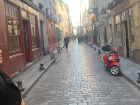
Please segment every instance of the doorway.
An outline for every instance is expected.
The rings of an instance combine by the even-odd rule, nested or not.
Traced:
[[[26,62],[30,62],[31,60],[30,52],[29,41],[28,28],[28,21],[27,20],[23,20],[23,24],[24,36],[24,40],[25,50]]]
[[[126,36],[126,57],[129,58],[129,44],[128,35],[127,22],[127,21],[124,22],[125,26]]]

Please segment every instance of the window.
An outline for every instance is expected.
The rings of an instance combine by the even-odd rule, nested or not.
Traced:
[[[116,40],[118,44],[122,44],[121,37],[121,31],[120,24],[118,24],[114,27],[116,28],[116,33],[115,31],[117,39]]]
[[[37,42],[36,33],[36,27],[35,16],[30,14],[30,18],[31,28],[31,32],[32,42],[32,46],[35,47],[37,46]]]
[[[134,42],[134,32],[133,19],[133,12],[131,7],[129,10],[129,15],[130,27],[130,34],[131,42]]]
[[[7,26],[6,24],[7,28],[7,36],[8,42],[9,52],[21,51],[20,50],[20,36],[19,21],[18,12],[18,8],[11,5],[5,2],[5,8],[6,20]]]
[[[120,23],[120,15],[117,15],[115,18],[115,23]]]
[[[127,19],[127,14],[125,10],[122,14],[122,20],[123,20]]]

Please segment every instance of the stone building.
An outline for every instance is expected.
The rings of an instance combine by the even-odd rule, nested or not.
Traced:
[[[41,38],[40,21],[39,14],[40,10],[38,7],[28,0],[21,0],[23,1],[17,0],[0,0],[0,12],[1,16],[0,23],[0,48],[3,52],[3,59],[2,70],[10,76],[15,73],[24,68],[28,62],[32,62],[42,57],[43,56]]]
[[[140,1],[138,0],[115,0],[111,3],[110,3],[108,8],[111,10],[112,23],[112,27],[113,43],[117,48],[120,55],[121,56],[129,59],[135,62],[140,64],[140,55],[139,57],[140,51],[140,34],[139,36],[140,30],[140,12],[139,14],[140,6]]]
[[[48,43],[47,28],[46,12],[47,5],[47,1],[45,0],[29,0],[32,2],[37,6],[40,8],[39,14],[40,20],[40,27],[41,31],[42,45],[43,54],[45,55],[48,54],[49,51],[48,46],[49,48]]]

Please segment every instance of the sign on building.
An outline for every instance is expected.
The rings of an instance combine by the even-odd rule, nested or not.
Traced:
[[[61,19],[61,14],[59,14],[58,17],[58,22],[61,23],[62,22]]]
[[[92,8],[88,10],[88,14],[93,14],[97,15],[98,9],[96,8]]]

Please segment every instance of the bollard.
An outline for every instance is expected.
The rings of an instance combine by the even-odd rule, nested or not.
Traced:
[[[93,44],[91,44],[91,48],[93,48]]]
[[[61,49],[62,51],[62,46]]]
[[[96,51],[96,47],[94,47],[94,51]]]
[[[57,51],[59,54],[60,52],[60,48],[58,46]]]
[[[43,65],[43,63],[41,63],[40,66],[39,70],[44,70],[45,69]]]
[[[98,51],[98,54],[101,54],[100,48]]]
[[[55,53],[52,52],[51,55],[51,59],[55,59]]]
[[[17,81],[18,89],[19,87],[20,92],[23,92],[25,90],[22,85],[22,81]]]
[[[139,77],[137,81],[137,83],[140,83],[140,70],[138,73]]]

